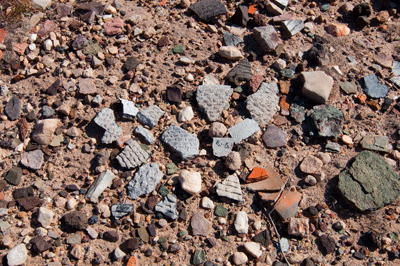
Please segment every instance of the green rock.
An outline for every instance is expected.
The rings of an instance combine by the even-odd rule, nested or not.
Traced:
[[[180,54],[183,53],[184,49],[183,45],[178,45],[173,48],[173,52],[176,54]]]
[[[149,235],[147,231],[146,227],[141,227],[137,229],[138,234],[141,239],[142,240],[147,243],[149,242]]]
[[[325,147],[325,151],[328,152],[335,153],[339,153],[341,149],[341,148],[340,144],[336,143],[337,142],[332,142],[328,141]]]
[[[54,147],[60,146],[61,144],[64,140],[64,136],[62,135],[56,135],[53,139],[49,145],[49,146]]]
[[[355,159],[351,166],[345,169],[339,174],[338,189],[351,206],[361,211],[372,211],[380,208],[395,201],[400,194],[400,176],[394,172],[391,167],[381,156],[369,151],[362,151]]]
[[[392,241],[393,242],[394,242],[398,241],[399,237],[399,234],[396,232],[392,232],[388,234],[388,236]]]
[[[148,145],[144,144],[140,144],[140,147],[145,151],[149,151],[150,149],[150,147]]]
[[[238,93],[242,93],[243,91],[243,90],[242,86],[236,86],[238,87],[234,88],[234,91]]]
[[[357,92],[357,86],[355,82],[343,82],[339,85],[342,90],[347,94],[353,94]]]
[[[229,237],[227,236],[225,236],[221,239],[224,240],[225,242],[229,242]]]
[[[160,195],[165,196],[169,194],[169,192],[168,188],[163,185],[161,185],[158,192],[159,192]]]
[[[167,241],[167,238],[165,237],[159,237],[158,242],[159,244],[164,243],[168,242]]]
[[[193,263],[194,265],[198,265],[204,263],[206,259],[205,251],[203,250],[196,249],[193,256]]]
[[[102,52],[102,49],[100,45],[96,43],[96,44],[89,45],[84,48],[82,52],[86,55],[97,55],[101,50]]]
[[[167,174],[169,175],[173,174],[179,170],[179,168],[173,163],[168,163],[166,166]]]
[[[218,204],[215,209],[215,215],[216,215],[220,217],[226,217],[228,213],[228,211],[222,204]]]
[[[363,138],[360,143],[363,149],[378,151],[384,152],[388,153],[391,148],[388,137],[384,136],[369,136],[371,135],[363,137]]]
[[[284,69],[280,71],[281,76],[284,77],[291,79],[293,79],[295,76],[295,71],[291,69]]]
[[[19,167],[14,167],[10,169],[5,177],[5,180],[12,185],[16,186],[21,183],[22,177],[22,169]]]
[[[342,112],[338,109],[332,106],[328,105],[318,105],[314,106],[312,112],[310,116],[313,127],[317,130],[320,137],[338,137],[342,132],[343,127],[344,123],[344,117]]]
[[[178,233],[178,237],[182,237],[186,235],[187,233],[188,232],[184,230]]]

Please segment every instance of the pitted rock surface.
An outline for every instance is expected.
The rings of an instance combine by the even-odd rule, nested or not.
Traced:
[[[150,156],[150,154],[141,148],[141,147],[137,141],[131,139],[127,141],[127,145],[123,150],[116,158],[121,166],[122,167],[128,169],[132,169],[137,167],[144,163]]]
[[[228,155],[232,150],[234,143],[234,139],[232,138],[213,138],[212,149],[213,147],[213,152],[214,156],[219,157],[224,157]]]
[[[183,129],[175,125],[171,125],[162,135],[161,140],[173,150],[179,154],[181,158],[185,160],[195,157],[199,154],[199,142],[198,138],[194,135],[187,132]]]
[[[222,113],[223,109],[227,106],[229,102],[229,98],[232,94],[233,90],[230,86],[224,85],[200,85],[197,90],[196,97],[197,102],[201,111],[205,113],[209,121],[215,121],[219,119]]]
[[[119,219],[125,216],[130,214],[134,209],[134,204],[124,204],[116,203],[111,206],[111,212],[112,216],[116,219]]]
[[[158,106],[154,105],[151,106],[145,109],[142,109],[137,115],[137,119],[142,123],[152,128],[157,125],[158,122],[160,118],[164,115],[164,111],[161,110]]]
[[[176,196],[172,194],[169,194],[165,196],[162,201],[159,202],[155,207],[155,211],[161,213],[172,220],[176,220],[178,218],[177,207],[177,200]]]
[[[128,184],[127,188],[129,196],[133,199],[137,199],[139,196],[153,192],[156,187],[163,177],[164,175],[159,169],[159,165],[154,163],[149,163],[139,168],[134,177]]]
[[[134,133],[136,134],[143,138],[144,141],[148,144],[153,144],[155,140],[155,139],[151,132],[145,128],[140,125],[139,125],[135,128]]]
[[[106,130],[102,138],[102,142],[105,144],[109,144],[116,140],[122,133],[122,128],[121,128],[115,123],[115,119],[113,110],[109,108],[104,108],[98,113],[94,119],[94,122],[99,126]]]
[[[230,199],[238,201],[242,201],[242,193],[239,179],[236,174],[234,174],[229,176],[224,180],[220,183],[216,185],[216,192],[218,196],[230,198]]]
[[[260,130],[260,128],[255,120],[249,119],[245,119],[245,120],[228,129],[228,131],[236,143],[240,143],[242,140],[246,139],[255,133]]]

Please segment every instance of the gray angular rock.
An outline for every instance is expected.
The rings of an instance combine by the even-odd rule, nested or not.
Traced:
[[[249,81],[253,77],[250,63],[249,63],[248,59],[245,58],[242,60],[233,68],[231,70],[226,76],[225,79],[230,82],[236,85],[237,86],[239,86],[240,82],[245,81]]]
[[[146,162],[150,155],[147,151],[143,150],[137,141],[131,139],[126,142],[127,146],[120,152],[116,158],[121,166],[122,167],[128,169],[132,169],[137,167]]]
[[[262,138],[267,148],[276,148],[284,146],[287,142],[286,137],[287,137],[286,132],[285,132],[279,128],[271,125],[269,125],[266,130]]]
[[[201,111],[205,113],[209,121],[215,121],[219,119],[222,113],[223,109],[227,106],[229,102],[229,98],[232,94],[233,90],[230,86],[224,85],[200,85],[197,89],[196,95],[196,99],[198,104]]]
[[[389,88],[384,84],[379,81],[375,74],[370,74],[369,76],[363,77],[361,81],[362,81],[363,89],[366,94],[372,98],[382,98],[386,96],[389,90]]]
[[[253,30],[253,36],[260,46],[261,49],[265,52],[269,52],[275,50],[275,49],[278,45],[280,40],[279,36],[273,26],[263,26],[259,27],[255,27]]]
[[[328,99],[332,89],[334,82],[333,78],[327,75],[322,71],[310,71],[308,72],[301,72],[300,78],[303,83],[302,94],[308,98],[318,103],[322,104],[326,103]]]
[[[363,149],[365,149],[383,152],[388,153],[391,149],[391,145],[389,142],[389,138],[386,136],[378,136],[368,135],[364,137],[363,138],[360,143]]]
[[[273,2],[282,8],[284,8],[289,4],[289,0],[273,0]]]
[[[290,36],[294,36],[296,34],[300,32],[304,29],[304,23],[302,20],[298,19],[294,20],[291,20],[285,21],[284,20],[282,24],[284,29]]]
[[[400,178],[398,174],[392,170],[392,167],[379,155],[369,151],[363,151],[357,155],[351,166],[343,170],[339,175],[338,188],[344,198],[355,208],[361,211],[371,211],[376,210],[396,200],[400,194]]]
[[[175,125],[171,125],[162,135],[161,140],[167,145],[174,151],[178,153],[183,160],[190,159],[196,157],[199,153],[199,142],[198,138],[194,135],[187,132],[183,129]]]
[[[88,190],[86,196],[86,198],[93,202],[98,202],[98,198],[105,189],[110,186],[115,177],[113,173],[109,170],[104,171],[106,172],[101,173],[99,177],[93,182],[91,186]]]
[[[246,107],[250,114],[252,118],[261,126],[265,126],[273,117],[280,108],[279,105],[279,97],[277,96],[278,90],[279,92],[278,85],[274,82],[269,83],[263,83],[260,87],[257,92],[249,96],[246,101]]]
[[[161,110],[158,106],[154,105],[151,106],[145,109],[140,110],[137,114],[137,119],[142,123],[152,128],[157,125],[158,122],[160,118],[164,115],[164,111]]]
[[[155,211],[161,213],[172,220],[176,220],[178,218],[177,207],[177,200],[176,196],[172,194],[167,194],[155,207]]]
[[[347,94],[353,94],[357,92],[357,84],[354,82],[346,82],[348,81],[340,83],[340,88]]]
[[[19,119],[22,104],[20,99],[18,97],[14,96],[7,102],[7,103],[4,108],[4,112],[10,120],[16,120],[18,117]]]
[[[234,143],[234,142],[233,138],[213,138],[212,149],[213,147],[213,152],[214,156],[219,157],[224,157],[228,155],[232,150]]]
[[[40,207],[39,210],[37,220],[42,226],[42,227],[46,228],[50,228],[50,226],[55,214],[52,210],[42,207]]]
[[[190,6],[189,9],[195,13],[201,19],[206,21],[210,21],[211,19],[221,15],[224,15],[228,13],[224,4],[217,0],[201,0]]]
[[[133,120],[139,111],[139,110],[132,101],[130,101],[120,98],[120,99],[122,106],[122,117],[126,118],[127,119],[131,119]]]
[[[398,61],[393,61],[392,70],[393,74],[396,76],[400,76],[400,62]]]
[[[44,105],[41,111],[43,118],[47,118],[46,119],[51,117],[55,115],[55,113],[56,113],[54,109],[49,106],[45,105],[45,107]]]
[[[105,130],[105,132],[102,138],[102,142],[105,144],[109,144],[116,140],[122,133],[123,132],[121,127],[120,127],[115,123],[115,119],[113,110],[109,108],[104,108],[98,113],[94,119],[94,122]]]
[[[33,170],[37,170],[40,169],[44,161],[44,152],[43,154],[42,150],[39,149],[26,153],[21,159],[21,164],[26,167]]]
[[[344,123],[344,117],[342,112],[336,108],[332,106],[328,105],[317,105],[319,106],[314,106],[310,116],[312,123],[314,127],[318,132],[319,137],[336,137],[340,135],[342,131]]]
[[[139,125],[135,128],[134,133],[138,135],[148,144],[153,144],[155,140],[155,139],[151,132],[145,128],[140,125]]]
[[[134,204],[124,204],[116,203],[111,206],[111,215],[112,215],[114,219],[119,219],[125,216],[130,214],[134,209]]]
[[[19,184],[20,184],[22,177],[22,169],[19,167],[13,167],[8,171],[6,177],[5,175],[5,180],[9,183],[15,186],[16,186]]]
[[[72,48],[75,50],[80,50],[89,45],[89,42],[86,37],[82,35],[79,35],[75,37],[73,42],[72,43]]]
[[[243,41],[240,37],[229,32],[225,32],[223,35],[223,37],[224,41],[227,46],[234,46],[234,47],[243,42]]]
[[[224,180],[216,185],[216,192],[218,196],[230,198],[230,199],[238,201],[242,201],[242,193],[239,179],[236,174],[234,174],[229,176]]]
[[[256,121],[252,119],[246,119],[241,122],[229,128],[228,131],[234,140],[236,144],[241,142],[242,140],[246,139],[260,130],[260,128]]]
[[[127,187],[128,195],[133,199],[137,199],[139,196],[153,192],[158,184],[160,182],[164,175],[159,169],[159,165],[152,163],[148,163],[139,168],[135,174],[133,179],[129,182]]]

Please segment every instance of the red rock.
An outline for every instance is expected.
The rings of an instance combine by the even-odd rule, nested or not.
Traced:
[[[55,29],[56,25],[53,21],[49,20],[46,20],[43,25],[41,29],[38,32],[38,36],[42,38],[46,37],[47,35]]]
[[[23,55],[24,54],[26,49],[28,46],[28,44],[26,43],[17,43],[16,45],[15,43],[13,48],[15,52],[19,55]]]
[[[250,79],[249,83],[250,91],[253,93],[255,93],[258,89],[262,83],[263,81],[263,76],[261,75],[255,75]]]
[[[0,29],[0,43],[1,45],[4,41],[5,37],[7,33],[7,30],[5,29]]]
[[[122,33],[122,28],[124,24],[124,22],[118,17],[111,22],[106,22],[103,27],[104,29],[104,33],[107,35],[116,35]]]
[[[333,23],[329,25],[328,24],[327,31],[328,33],[338,37],[343,36],[349,35],[350,33],[350,29],[345,25],[343,24]]]
[[[258,167],[254,167],[252,171],[249,175],[246,180],[247,183],[251,183],[263,180],[268,178],[269,176],[266,170],[262,168]]]
[[[302,196],[302,194],[294,190],[293,192],[293,190],[287,191],[289,190],[284,190],[278,201],[275,206],[275,210],[281,217],[284,220],[288,219],[296,215],[298,211],[298,206]]]

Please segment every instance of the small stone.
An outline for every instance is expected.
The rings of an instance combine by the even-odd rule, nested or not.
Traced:
[[[205,252],[204,250],[196,249],[194,253],[192,263],[193,261],[193,265],[199,265],[205,262],[206,258]]]
[[[287,137],[286,132],[277,127],[269,125],[262,138],[267,148],[278,148],[286,145],[287,141],[286,140]]]
[[[224,108],[228,105],[229,101],[229,97],[233,94],[233,90],[230,86],[222,85],[201,85],[197,88],[196,99],[199,106],[200,110],[206,114],[208,119],[212,122],[218,120],[220,117]]]
[[[209,136],[212,137],[222,137],[226,134],[227,130],[226,126],[222,123],[218,122],[213,122],[210,127],[209,132]]]
[[[77,233],[72,234],[68,236],[67,241],[68,244],[72,245],[76,245],[81,243],[82,241],[82,236],[81,232],[77,232]]]
[[[228,156],[231,152],[234,144],[234,140],[231,138],[213,138],[212,149],[213,147],[213,152],[214,156],[219,157],[223,157]]]
[[[173,52],[176,54],[182,54],[184,50],[184,49],[183,45],[177,45],[173,48]]]
[[[321,169],[323,165],[323,162],[315,156],[310,155],[306,157],[305,157],[301,163],[299,167],[300,167],[300,169],[303,173],[310,174],[318,173]]]
[[[347,135],[343,135],[342,138],[341,138],[344,143],[350,146],[354,144],[354,143],[351,137]]]
[[[124,70],[128,72],[128,71],[133,70],[141,63],[138,58],[131,56],[133,57],[128,57],[122,67]]]
[[[119,260],[125,257],[126,256],[126,252],[125,254],[121,249],[117,247],[114,251],[114,258],[117,260]]]
[[[128,184],[127,188],[129,196],[133,199],[137,199],[139,196],[153,192],[158,184],[160,182],[164,175],[159,169],[158,165],[154,163],[149,163],[140,167],[136,173],[134,177]]]
[[[164,197],[164,199],[157,204],[155,208],[155,211],[161,213],[172,220],[176,220],[178,218],[178,214],[176,209],[177,207],[177,197],[172,194],[168,194],[168,195]]]
[[[119,235],[117,231],[113,230],[110,230],[103,233],[103,239],[110,242],[117,242],[119,239]]]
[[[390,146],[389,140],[387,136],[374,136],[368,135],[364,137],[363,138],[360,143],[363,149],[366,149],[371,150],[384,152],[388,153],[391,148],[391,144]]]
[[[214,203],[211,199],[207,197],[203,197],[201,203],[202,208],[207,209],[214,209]]]
[[[73,232],[83,230],[87,228],[88,224],[88,220],[86,214],[82,212],[77,211],[73,211],[66,214],[62,217],[62,224],[65,231],[69,232]]]
[[[339,37],[341,36],[345,36],[349,35],[351,31],[350,30],[346,25],[337,23],[330,23],[327,28],[327,32],[332,35]]]
[[[187,132],[183,129],[175,125],[171,125],[164,132],[161,137],[161,140],[167,145],[174,151],[178,153],[183,160],[189,159],[195,157],[199,154],[199,142],[198,138],[194,135]]]
[[[242,193],[239,179],[236,174],[234,174],[229,176],[224,180],[216,185],[216,192],[218,196],[225,197],[238,201],[242,201]]]
[[[304,180],[305,183],[311,186],[312,186],[316,185],[318,181],[317,180],[314,176],[311,175],[307,175],[305,179]]]
[[[71,210],[75,208],[78,204],[78,202],[74,199],[76,198],[71,198],[67,200],[66,206],[67,210]]]
[[[155,139],[151,132],[145,128],[140,125],[139,125],[135,128],[134,133],[141,136],[144,141],[148,144],[153,144],[155,140]]]
[[[293,20],[283,21],[283,23],[282,24],[284,29],[289,35],[291,37],[300,32],[304,29],[304,22],[300,19],[295,19]]]
[[[19,167],[13,167],[8,171],[6,177],[5,175],[5,180],[10,184],[15,186],[19,185],[22,179],[22,169]]]
[[[58,119],[46,119],[44,120],[38,121],[36,125],[32,134],[32,140],[41,145],[48,145],[52,140],[54,136],[54,132],[58,125],[59,121]]]
[[[44,161],[44,152],[43,154],[42,150],[39,149],[26,153],[21,159],[21,164],[26,167],[30,169],[36,170],[40,169]]]
[[[122,133],[122,128],[121,128],[115,123],[115,119],[113,110],[108,108],[104,108],[98,113],[94,119],[94,122],[99,126],[105,130],[105,132],[102,138],[102,143],[107,144],[109,144],[116,140]]]
[[[361,79],[362,80],[363,90],[366,94],[372,98],[382,98],[386,96],[389,90],[387,86],[379,81],[375,74],[371,74]]]
[[[355,82],[344,82],[340,83],[340,88],[347,94],[353,94],[357,92],[357,86]]]
[[[319,137],[335,137],[339,136],[342,132],[343,127],[344,123],[344,117],[342,112],[336,108],[332,106],[328,105],[320,105],[314,106],[310,116],[313,126],[317,129]]]
[[[182,170],[180,174],[179,179],[181,183],[181,187],[182,189],[190,194],[194,195],[198,195],[200,193],[201,189],[201,185],[202,181],[200,173],[192,171]]]
[[[177,243],[173,243],[175,244],[170,245],[168,249],[169,254],[170,253],[174,253],[178,252],[181,248],[179,244]]]
[[[120,99],[122,106],[122,115],[124,118],[133,120],[139,111],[139,110],[132,101],[125,100],[121,98]]]
[[[336,245],[335,241],[332,237],[325,235],[324,235],[319,238],[319,240],[320,242],[324,252],[326,253],[324,254],[329,254],[334,252],[335,251],[335,247]]]
[[[96,93],[97,91],[97,89],[92,79],[90,78],[85,78],[80,80],[77,86],[79,87],[79,93],[83,95],[91,95]]]
[[[20,113],[22,104],[21,100],[18,97],[14,96],[7,102],[7,103],[4,108],[4,112],[8,117],[11,120],[15,120],[20,117]]]
[[[110,36],[116,35],[122,33],[122,28],[124,24],[124,23],[121,18],[117,17],[111,21],[104,23],[103,27],[104,31],[104,34]]]
[[[231,46],[235,47],[239,44],[243,42],[243,41],[240,37],[229,32],[225,32],[223,35],[224,42],[226,46]]]
[[[312,71],[310,72],[301,72],[300,77],[303,83],[303,87],[302,91],[303,95],[312,100],[318,103],[324,104],[328,99],[334,83],[333,78],[327,75],[322,71]]]
[[[190,6],[189,9],[195,13],[199,18],[206,21],[210,21],[211,19],[221,15],[224,15],[228,13],[224,4],[217,0],[201,0]]]
[[[241,158],[239,152],[233,151],[232,152],[228,154],[225,160],[225,164],[227,167],[229,169],[233,171],[238,170],[240,169],[242,162],[241,163]]]
[[[122,204],[116,203],[111,206],[111,213],[114,218],[115,219],[119,219],[123,217],[128,215],[133,212],[134,208],[134,204]]]
[[[280,40],[279,36],[273,26],[263,26],[259,27],[255,27],[253,30],[253,36],[260,46],[261,49],[265,52],[269,52],[275,50],[275,49],[278,45]]]
[[[167,99],[171,102],[180,104],[182,101],[182,86],[178,84],[174,84],[174,85],[167,87]]]
[[[42,9],[42,10],[46,9],[46,7],[50,5],[51,1],[52,0],[32,0],[32,6],[35,8]]]
[[[7,255],[7,264],[10,266],[14,266],[21,265],[25,263],[28,257],[28,253],[25,244],[19,244],[9,251]]]
[[[43,46],[44,50],[49,51],[52,49],[53,45],[53,43],[50,39],[46,39],[43,43]]]
[[[262,253],[261,246],[259,243],[255,242],[246,242],[244,245],[245,248],[248,253],[252,256],[256,258],[257,258],[261,257]]]
[[[309,233],[309,219],[307,218],[296,218],[292,217],[289,219],[288,230],[288,234],[296,236],[304,237],[308,237]]]
[[[150,155],[149,153],[144,150],[143,149],[137,141],[131,139],[126,142],[127,146],[121,151],[116,158],[119,163],[123,168],[128,169],[133,169],[139,166],[144,163],[149,159]]]
[[[192,234],[195,235],[207,236],[211,233],[212,229],[212,223],[205,218],[203,212],[196,212],[191,219],[191,223],[190,223],[192,230]]]
[[[151,106],[145,109],[140,110],[138,114],[137,115],[137,119],[142,123],[152,128],[157,125],[158,122],[160,118],[164,115],[164,111],[161,110],[158,106],[154,105]]]
[[[268,230],[265,230],[257,234],[253,237],[253,241],[259,243],[265,247],[268,247],[270,244],[271,243],[270,234]]]
[[[50,228],[50,226],[54,217],[55,213],[53,211],[43,207],[40,207],[39,210],[37,219],[40,224],[45,228]]]
[[[86,194],[86,198],[93,202],[98,202],[98,199],[105,189],[110,186],[115,177],[113,173],[109,170],[107,170],[101,174],[93,183],[88,190]]]
[[[155,31],[154,27],[149,27],[145,29],[143,33],[143,37],[146,39],[150,39],[152,37],[156,34],[156,29]]]
[[[260,129],[256,121],[251,119],[245,119],[243,121],[228,129],[228,131],[234,140],[236,144],[241,142],[242,140],[246,139],[260,130]]]
[[[71,256],[74,258],[78,260],[83,258],[83,257],[85,253],[84,248],[80,245],[75,245],[70,252]]]
[[[246,263],[247,263],[248,259],[248,258],[245,253],[241,252],[237,252],[233,254],[233,256],[232,260],[235,266],[236,265],[242,265]]]
[[[86,47],[89,43],[86,37],[82,35],[79,35],[75,37],[72,43],[72,48],[75,50],[80,50]]]
[[[249,88],[252,93],[258,92],[257,91],[262,83],[264,78],[262,75],[253,75],[249,82]]]
[[[181,110],[178,115],[178,121],[180,122],[184,122],[189,121],[194,118],[194,113],[192,107],[188,106]]]
[[[238,213],[237,211],[236,219],[234,223],[235,228],[238,233],[241,234],[247,234],[248,232],[248,218],[247,213],[243,211],[239,211]]]
[[[219,55],[225,58],[232,60],[239,60],[243,58],[243,56],[239,49],[233,46],[222,46],[219,50]]]
[[[226,217],[228,213],[228,211],[222,204],[218,204],[215,209],[215,212],[214,212],[216,216],[221,217]]]

